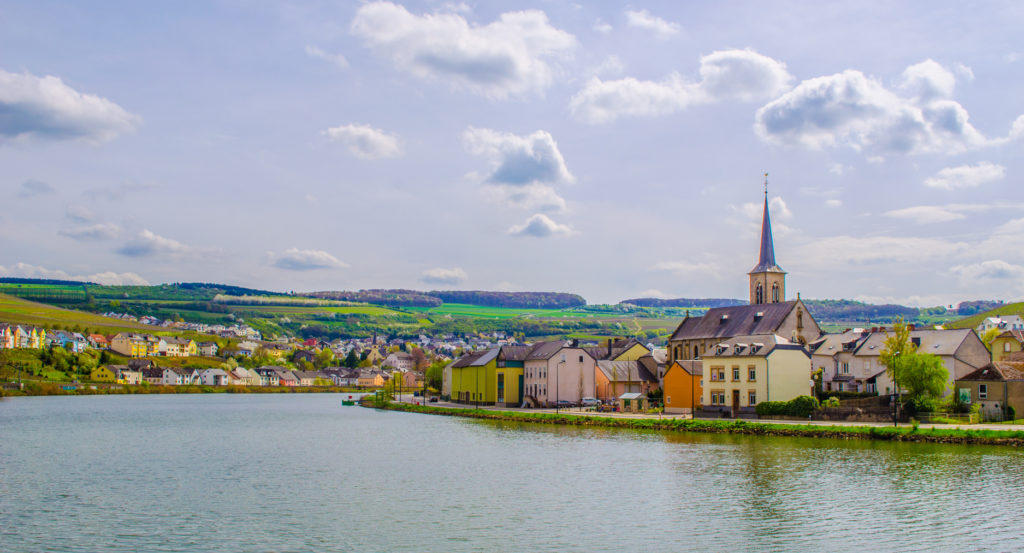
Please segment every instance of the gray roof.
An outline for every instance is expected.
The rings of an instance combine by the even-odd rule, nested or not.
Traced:
[[[545,360],[549,359],[562,349],[567,344],[563,341],[553,341],[549,342],[540,342],[534,345],[528,354],[525,360]]]
[[[805,349],[798,344],[794,344],[779,336],[772,334],[756,335],[737,336],[723,341],[705,352],[703,358],[748,357],[765,357],[777,349],[798,349],[807,353]]]
[[[912,340],[916,338],[920,340],[920,344],[916,350],[920,353],[928,353],[943,356],[953,356],[973,331],[972,329],[949,329],[947,330],[914,330],[909,333]],[[859,345],[854,354],[858,356],[877,356],[884,348],[884,341],[889,333],[883,332],[873,332]]]
[[[597,360],[597,367],[610,382],[642,381],[651,382],[657,382],[657,378],[648,371],[640,362],[635,360],[629,361],[621,361]]]
[[[799,300],[793,300],[784,302],[763,304],[710,308],[702,318],[685,318],[673,334],[670,340],[721,338],[744,335],[774,334],[782,325],[788,315],[796,306]]]
[[[758,264],[749,273],[773,272],[782,273],[784,272],[776,263],[775,259],[769,212],[767,195],[766,191],[764,205],[761,236],[760,254]]]
[[[1024,380],[1024,363],[1016,362],[993,362],[957,380],[958,381],[1004,381],[1013,380],[1017,381]]]

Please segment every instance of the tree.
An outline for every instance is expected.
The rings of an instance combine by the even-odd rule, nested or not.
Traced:
[[[330,366],[335,358],[333,351],[329,349],[324,349],[316,353],[313,364],[317,369],[321,369]]]
[[[925,353],[914,353],[907,356],[902,356],[898,362],[899,384],[906,392],[909,399],[914,405],[918,411],[930,411],[936,400],[942,397],[946,390],[949,374],[941,358],[937,355]]]
[[[426,355],[421,348],[411,348],[411,355],[413,360],[414,366],[417,370],[423,370],[427,365],[427,360]]]
[[[914,353],[917,347],[910,339],[910,328],[905,322],[902,317],[898,317],[894,325],[893,334],[887,334],[882,349],[879,354],[879,362],[887,367],[887,374],[899,384],[899,373],[897,366],[900,362],[901,356],[907,356]]]
[[[1001,333],[1001,329],[994,327],[987,330],[982,334],[981,338],[986,347],[991,351],[993,342]]]
[[[441,390],[443,386],[444,370],[447,362],[443,360],[437,360],[428,367],[425,374],[425,378],[427,386],[435,390]]]
[[[354,348],[350,349],[343,363],[345,367],[352,368],[356,368],[359,364],[359,359]]]

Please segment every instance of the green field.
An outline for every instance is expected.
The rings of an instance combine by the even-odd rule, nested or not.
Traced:
[[[1024,317],[1024,302],[1016,303],[1006,304],[992,310],[976,314],[972,316],[946,324],[946,328],[975,328],[985,319],[989,317],[993,317],[1011,315],[1018,315]]]
[[[447,315],[499,319],[507,319],[528,316],[540,318],[561,318],[565,317],[578,318],[585,315],[571,310],[561,309],[539,309],[492,307],[463,304],[446,303],[438,307],[427,308],[423,307],[407,307],[403,310],[436,315]]]
[[[94,330],[101,333],[107,334],[125,331],[142,331],[167,333],[165,329],[78,311],[70,310],[30,301],[5,294],[0,294],[0,322],[29,325],[46,328],[67,327],[78,327],[84,330]]]

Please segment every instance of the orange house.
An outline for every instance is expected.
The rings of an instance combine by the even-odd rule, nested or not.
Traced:
[[[697,408],[701,408],[702,386],[702,362],[698,360],[676,360],[665,373],[663,387],[664,391],[665,413],[692,413],[696,403]]]

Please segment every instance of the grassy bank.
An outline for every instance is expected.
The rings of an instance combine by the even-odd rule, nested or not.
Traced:
[[[686,432],[717,433],[841,439],[860,439],[917,442],[1024,446],[1024,432],[974,429],[926,429],[911,427],[845,426],[826,426],[771,423],[767,422],[675,419],[642,419],[601,417],[544,413],[508,412],[500,411],[423,406],[393,403],[374,405],[368,396],[366,406],[400,411],[503,421],[612,428],[643,429]]]
[[[0,390],[0,397],[74,395],[142,394],[176,394],[221,393],[255,394],[266,393],[365,393],[365,389],[361,391],[339,387],[286,387],[185,385],[179,386],[145,385],[76,384],[45,382],[25,382],[23,390]]]

